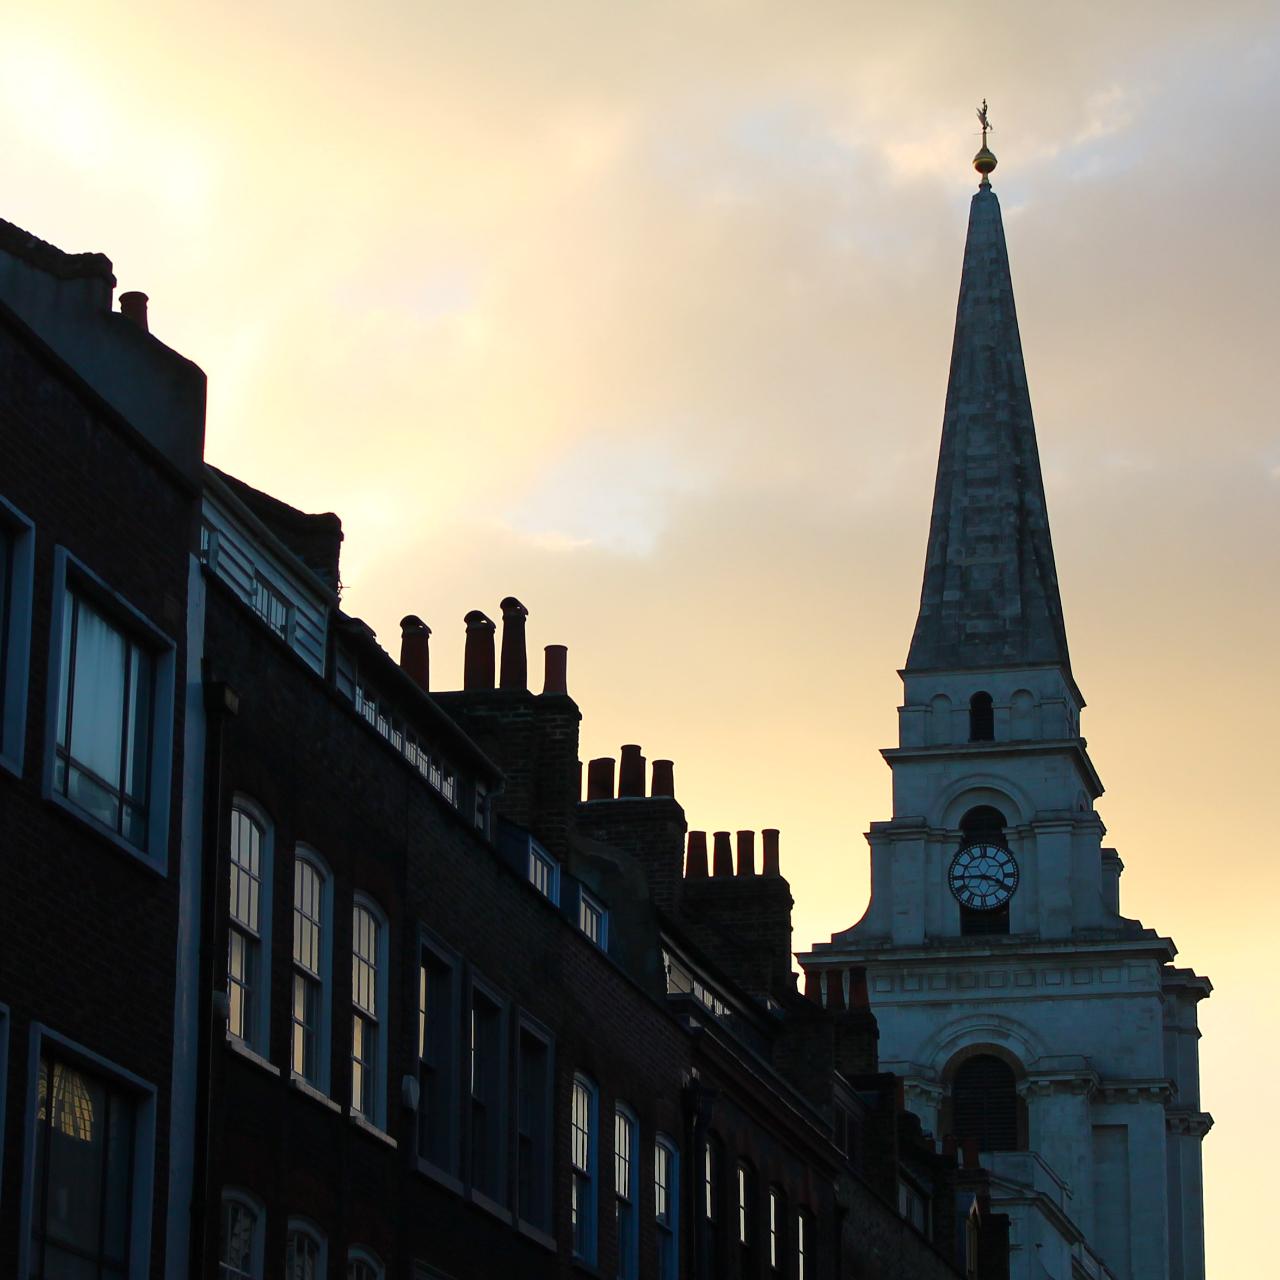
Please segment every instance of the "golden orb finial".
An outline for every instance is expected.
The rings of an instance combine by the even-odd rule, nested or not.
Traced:
[[[975,170],[981,175],[980,187],[990,187],[989,175],[997,166],[997,158],[987,145],[987,134],[993,128],[989,123],[987,102],[984,97],[981,107],[976,110],[982,131],[982,144],[973,161]]]

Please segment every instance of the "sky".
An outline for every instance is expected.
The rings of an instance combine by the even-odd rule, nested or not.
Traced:
[[[1107,791],[1097,806],[1125,863],[1122,910],[1169,935],[1217,991],[1201,1009],[1204,1104],[1217,1118],[1205,1147],[1209,1274],[1242,1274],[1264,1249],[1272,1156],[1255,1098],[1280,1071],[1279,1001],[1265,956],[1280,890],[1273,807],[1277,792],[1280,448],[1277,402],[1280,13],[1272,3],[917,4],[427,0],[187,5],[48,0],[7,13],[0,59],[1,215],[67,250],[107,252],[121,287],[149,293],[152,331],[209,374],[207,457],[296,506],[343,516],[345,604],[397,652],[399,617],[413,611],[431,623],[435,680],[460,685],[463,614],[514,593],[530,608],[530,644],[566,643],[585,760],[631,741],[675,762],[677,791],[694,829],[780,827],[798,950],[850,925],[866,907],[868,823],[890,816],[889,773],[877,752],[896,741],[896,706],[919,592],[981,98],[986,97],[1075,675],[1089,702],[1082,725]]]

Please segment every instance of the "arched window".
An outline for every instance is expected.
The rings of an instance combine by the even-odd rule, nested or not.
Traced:
[[[221,1206],[221,1229],[218,1274],[221,1280],[263,1280],[264,1213],[261,1204],[246,1192],[230,1188],[223,1191]]]
[[[980,1151],[1009,1151],[1019,1149],[1019,1111],[1014,1070],[1007,1062],[993,1054],[976,1054],[963,1062],[955,1073],[951,1091],[952,1130],[959,1141],[976,1140]]]
[[[679,1272],[679,1154],[675,1142],[660,1133],[655,1140],[655,1179],[654,1183],[655,1215],[658,1237],[658,1280],[677,1280]]]
[[[286,1244],[285,1280],[324,1280],[327,1274],[327,1250],[325,1238],[313,1224],[305,1220],[293,1218],[289,1220]]]
[[[228,1032],[262,1056],[268,1055],[272,862],[272,832],[263,812],[245,797],[237,796],[232,803],[229,831],[229,904],[227,968]]]
[[[346,1274],[347,1280],[384,1280],[385,1272],[381,1262],[370,1250],[360,1246],[355,1246],[349,1249]]]
[[[386,1125],[387,963],[388,938],[384,917],[370,899],[357,895],[353,908],[352,985],[351,1108],[380,1129]]]
[[[582,1075],[575,1075],[572,1094],[571,1135],[572,1182],[571,1189],[571,1214],[574,1256],[593,1266],[596,1259],[596,1186],[598,1126],[598,1098],[595,1085]]]
[[[984,805],[974,807],[965,813],[960,822],[962,847],[977,843],[986,843],[1005,846],[1007,842],[1005,833],[1006,819],[1001,811],[991,806]],[[1006,935],[1010,932],[1010,919],[1009,902],[991,910],[975,910],[960,903],[961,936],[983,936]]]
[[[314,852],[300,848],[296,854],[294,883],[291,1068],[294,1075],[321,1091],[327,1092],[329,1083],[329,999],[332,909],[331,879],[323,863]]]
[[[617,1274],[619,1280],[634,1280],[639,1270],[637,1120],[629,1108],[618,1104],[615,1111],[614,1143],[616,1228],[618,1257]]]
[[[970,700],[970,726],[969,741],[974,742],[994,740],[994,711],[991,693],[983,691],[973,694]]]

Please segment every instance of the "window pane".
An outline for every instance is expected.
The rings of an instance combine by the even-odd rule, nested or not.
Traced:
[[[320,973],[321,907],[323,884],[319,873],[314,866],[299,858],[295,863],[294,923],[293,957],[295,962],[318,977]]]
[[[254,1249],[257,1215],[246,1205],[238,1201],[224,1200],[222,1207],[222,1226],[220,1260],[222,1274],[231,1277],[248,1278],[253,1276]]]
[[[364,907],[356,905],[353,914],[353,969],[352,978],[353,1000],[357,1006],[372,1017],[376,1017],[376,982],[378,935],[378,923],[371,913]]]
[[[69,673],[72,702],[69,750],[73,759],[113,786],[119,787],[121,780],[121,750],[125,710],[125,668],[126,646],[123,636],[82,600],[77,599],[75,608],[74,671]]]

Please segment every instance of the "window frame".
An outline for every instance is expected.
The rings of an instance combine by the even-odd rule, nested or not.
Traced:
[[[265,1273],[265,1239],[266,1211],[262,1201],[241,1186],[223,1187],[219,1203],[220,1211],[227,1202],[237,1203],[257,1215],[251,1247],[251,1280],[263,1280]],[[232,1273],[224,1273],[225,1260],[221,1256],[221,1239],[219,1239],[218,1278]],[[219,1233],[221,1236],[221,1215],[219,1221]]]
[[[594,1081],[582,1072],[573,1072],[569,1113],[569,1161],[571,1180],[571,1252],[574,1259],[594,1268],[598,1257],[599,1107],[599,1090]],[[574,1153],[576,1121],[575,1108],[579,1087],[584,1091],[587,1099],[584,1153],[585,1165],[577,1164]],[[575,1213],[582,1222],[582,1250],[578,1246],[578,1234]],[[585,1189],[585,1201],[581,1189]]]
[[[509,1197],[508,1173],[509,1169],[508,1148],[510,1131],[509,1086],[509,1001],[479,974],[472,971],[467,974],[467,985],[462,1049],[465,1063],[463,1074],[466,1084],[465,1130],[467,1155],[465,1175],[470,1198],[507,1219],[510,1211],[504,1200]],[[474,1089],[475,1046],[473,1039],[475,1004],[477,994],[492,1007],[497,1037],[493,1078],[495,1089],[492,1099],[477,1098]],[[487,1111],[492,1104],[493,1118],[487,1122],[494,1135],[492,1157],[497,1161],[492,1191],[476,1186],[475,1149],[475,1117],[477,1100]]]
[[[374,1274],[375,1280],[385,1280],[385,1268],[380,1258],[368,1247],[360,1245],[354,1245],[348,1248],[347,1257],[347,1276],[349,1277],[351,1265],[358,1262],[366,1265],[371,1268]]]
[[[587,939],[603,951],[608,952],[608,910],[602,902],[582,886],[579,886],[578,921],[579,929]],[[588,913],[594,913],[597,921],[597,936],[593,936],[587,927],[584,919]]]
[[[813,1275],[813,1215],[807,1208],[797,1208],[795,1216],[796,1229],[795,1236],[796,1280],[804,1280]]]
[[[744,1159],[736,1162],[737,1242],[740,1252],[747,1255],[755,1250],[758,1234],[758,1224],[755,1214],[755,1198],[756,1184],[754,1170]]]
[[[31,1273],[31,1246],[35,1200],[38,1086],[40,1062],[47,1044],[54,1047],[59,1056],[77,1062],[90,1072],[106,1078],[116,1087],[134,1096],[132,1179],[127,1280],[146,1280],[150,1276],[155,1165],[157,1087],[42,1023],[32,1023],[29,1029],[28,1078],[24,1143],[22,1191],[19,1224],[18,1280],[27,1280]]]
[[[614,1198],[616,1218],[617,1280],[636,1280],[639,1275],[639,1194],[640,1126],[635,1111],[622,1101],[615,1101],[614,1116]],[[618,1146],[619,1128],[624,1125],[627,1129],[629,1142],[628,1166],[626,1171],[627,1185],[625,1194],[619,1189]]]
[[[332,975],[334,878],[325,860],[312,846],[300,843],[295,846],[294,859],[293,893],[291,899],[290,1001],[290,1031],[288,1057],[288,1068],[292,1082],[315,1090],[329,1098],[331,1093],[332,1025]],[[321,885],[320,928],[320,974],[306,974],[294,955],[297,924],[296,885],[297,865],[299,861],[308,864],[318,873]],[[300,976],[317,981],[319,985],[315,1038],[317,1067],[316,1078],[312,1079],[294,1068],[294,1037],[297,1024],[292,996],[294,980]]]
[[[318,1262],[317,1273],[320,1280],[326,1280],[328,1273],[328,1243],[325,1235],[314,1221],[302,1215],[292,1214],[288,1216],[285,1238],[284,1260],[287,1267],[289,1243],[291,1238],[295,1233],[307,1236],[318,1246]]]
[[[65,547],[55,548],[52,599],[42,795],[141,863],[164,876],[168,875],[170,794],[174,748],[176,642]],[[63,680],[62,657],[65,611],[68,594],[76,595],[98,611],[112,627],[149,654],[152,664],[152,696],[149,717],[148,811],[146,820],[147,842],[143,849],[62,793],[54,785],[58,743],[58,714]]]
[[[526,868],[526,878],[535,890],[555,906],[559,906],[561,882],[559,862],[533,837],[529,835]],[[535,877],[535,868],[544,870],[548,879],[545,889]]]
[[[414,1136],[415,1156],[419,1171],[440,1181],[456,1191],[460,1191],[461,1133],[460,1112],[462,993],[460,957],[433,937],[423,926],[418,931],[419,992],[417,1081],[419,1086],[418,1107]],[[440,1108],[448,1164],[442,1165],[423,1152],[424,1107],[426,1102],[423,1080],[424,1064],[428,1064],[439,1080]],[[428,1021],[423,1015],[422,996],[422,976],[427,955],[447,987],[449,1004],[441,1023],[432,1022],[444,1038],[438,1047],[432,1039],[433,1056],[426,1057]]]
[[[768,1267],[771,1273],[782,1275],[786,1269],[787,1243],[787,1203],[785,1194],[779,1186],[772,1184],[769,1189],[769,1242]]]
[[[655,1135],[654,1178],[655,1182],[654,1201],[655,1226],[658,1239],[658,1280],[678,1280],[680,1259],[679,1244],[680,1176],[680,1153],[678,1143],[667,1134],[660,1132]],[[655,1152],[661,1148],[667,1155],[668,1183],[666,1189],[667,1212],[665,1219],[659,1214],[656,1186],[658,1162]]]
[[[353,896],[352,909],[353,932],[352,943],[353,985],[351,1001],[353,1019],[351,1053],[353,1095],[354,1089],[354,1018],[359,1017],[372,1018],[375,1030],[372,1115],[355,1107],[354,1096],[349,1101],[348,1112],[371,1124],[383,1132],[387,1132],[387,1083],[389,1071],[388,1051],[389,1005],[389,925],[387,917],[372,897],[358,890]],[[365,910],[376,924],[374,991],[376,1013],[370,1015],[357,1004],[354,983],[356,958],[354,930],[356,912]]]
[[[24,765],[26,725],[34,602],[34,567],[35,527],[33,522],[0,495],[0,529],[9,539],[7,571],[0,585],[0,675],[0,766],[21,777]]]
[[[229,899],[227,914],[228,945],[227,974],[228,1011],[227,1036],[265,1059],[269,1059],[272,936],[275,843],[273,825],[261,805],[242,792],[234,792],[230,812],[241,811],[260,828],[259,859],[259,906],[256,948],[258,969],[257,982],[253,995],[251,1037],[238,1036],[230,1029],[230,932],[238,927],[232,920]],[[228,830],[228,880],[231,867],[230,824]]]
[[[544,1239],[553,1241],[554,1221],[553,1203],[554,1157],[555,1066],[555,1044],[551,1032],[522,1011],[516,1018],[516,1070],[514,1119],[516,1134],[515,1159],[515,1197],[513,1209],[521,1229],[538,1233]],[[522,1109],[524,1053],[523,1040],[526,1036],[541,1043],[545,1051],[546,1081],[540,1108],[540,1135],[531,1136],[530,1143],[537,1174],[541,1219],[525,1217],[520,1192],[522,1171],[521,1142],[524,1137]],[[537,1136],[541,1138],[542,1151],[538,1151]]]

